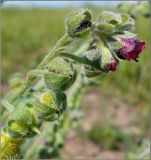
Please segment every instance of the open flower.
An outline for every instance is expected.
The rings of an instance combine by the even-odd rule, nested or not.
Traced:
[[[137,61],[138,61],[137,58],[139,58],[140,51],[141,53],[144,50],[145,46],[145,42],[141,41],[137,39],[131,38],[116,38],[116,39],[122,46],[123,47],[119,49],[119,58],[127,60],[132,60],[130,59]]]

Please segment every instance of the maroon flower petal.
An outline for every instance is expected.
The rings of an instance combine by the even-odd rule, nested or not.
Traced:
[[[117,42],[118,40],[122,45],[123,47],[119,50],[120,58],[127,60],[132,60],[130,59],[137,61],[137,59],[139,56],[140,52],[142,52],[144,50],[145,46],[145,42],[143,42],[139,40],[131,38],[117,38]]]
[[[107,65],[107,69],[113,71],[117,70],[116,69],[116,63],[115,59],[112,58],[108,64]]]

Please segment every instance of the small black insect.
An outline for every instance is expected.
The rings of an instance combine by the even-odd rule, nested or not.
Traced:
[[[83,30],[85,28],[91,27],[92,25],[92,23],[91,22],[87,20],[83,20],[80,24],[79,27],[77,27],[75,32],[79,32]]]

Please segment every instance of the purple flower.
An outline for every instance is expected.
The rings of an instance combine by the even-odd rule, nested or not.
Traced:
[[[119,57],[122,59],[129,60],[133,59],[132,60],[138,61],[137,58],[139,58],[139,53],[143,51],[145,47],[145,42],[143,42],[139,40],[131,38],[116,38],[117,41],[121,43],[123,47],[119,49]]]
[[[115,59],[113,58],[112,57],[107,65],[107,69],[113,71],[117,70],[116,69],[116,64],[117,66]]]

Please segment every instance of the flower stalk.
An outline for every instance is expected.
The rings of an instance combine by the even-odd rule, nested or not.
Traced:
[[[128,32],[131,32],[134,25],[134,21],[130,16],[111,12],[101,12],[95,23],[92,20],[92,13],[87,9],[82,9],[71,12],[67,17],[65,23],[66,25],[66,31],[63,37],[58,41],[54,47],[44,58],[37,68],[28,72],[27,75],[26,80],[17,84],[1,102],[4,107],[10,111],[7,124],[3,127],[3,131],[1,135],[3,138],[3,143],[4,145],[7,141],[9,145],[2,146],[2,151],[1,158],[16,159],[21,157],[20,148],[21,144],[20,139],[22,143],[28,138],[33,137],[37,134],[42,134],[40,128],[45,121],[51,122],[54,121],[58,121],[61,125],[61,127],[66,128],[66,126],[70,125],[70,119],[75,118],[68,114],[66,116],[67,111],[74,108],[78,104],[74,103],[67,109],[68,97],[68,93],[66,90],[71,89],[79,75],[84,79],[100,75],[111,71],[115,71],[120,60],[127,60],[131,59],[136,60],[139,53],[144,50],[145,42],[135,41],[133,36],[127,40],[128,42],[132,41],[136,44],[126,43],[122,43],[115,38],[115,34],[118,38],[118,34],[121,33],[121,36],[129,36]],[[88,47],[83,52],[78,55],[74,54],[70,49],[75,41],[83,39],[81,38],[91,39],[86,46]],[[51,128],[54,130],[53,134],[58,141],[54,142],[54,147],[63,145],[62,137],[59,135],[60,129],[56,129],[55,125]],[[113,42],[120,43],[121,47],[120,52],[127,56],[119,57],[119,50],[110,44]],[[82,79],[79,83],[80,88],[76,87],[80,94],[83,87],[85,86]],[[72,93],[78,100],[81,98],[77,94]],[[136,49],[138,42],[140,47],[138,51]],[[66,133],[67,132],[63,132],[63,138]],[[11,147],[12,151],[10,153],[9,151]],[[84,42],[80,44],[82,46]],[[12,147],[14,144],[15,148]],[[134,56],[134,51],[136,55]],[[77,70],[77,65],[79,66]]]

